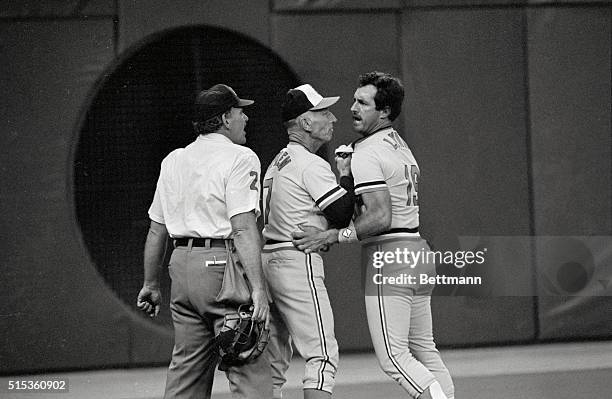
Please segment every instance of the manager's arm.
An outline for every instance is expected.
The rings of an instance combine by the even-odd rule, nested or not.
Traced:
[[[353,178],[348,176],[342,176],[340,180],[340,186],[347,192],[325,208],[323,212],[331,227],[335,228],[339,228],[348,226],[352,218],[354,211],[355,200]]]
[[[293,239],[293,244],[299,249],[307,253],[316,251],[326,245],[330,245],[339,242],[343,236],[346,241],[353,241],[362,240],[389,230],[392,220],[390,192],[386,189],[361,194],[363,204],[361,208],[361,214],[354,220],[354,226],[338,229],[334,228],[319,232],[311,230],[303,231],[297,231],[292,233]]]

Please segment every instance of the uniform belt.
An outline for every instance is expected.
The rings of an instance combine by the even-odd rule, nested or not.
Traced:
[[[419,228],[417,227],[413,228],[394,228],[387,231],[383,232],[377,235],[393,234],[394,233],[417,233],[419,232]]]
[[[268,239],[266,241],[262,251],[263,252],[267,253],[279,250],[291,250],[300,251],[293,245],[292,241],[283,241]]]
[[[198,237],[196,238],[183,237],[179,238],[174,238],[174,247],[185,246],[189,246],[190,242],[192,247],[218,247],[225,248],[225,242],[231,240],[212,238],[202,238]]]

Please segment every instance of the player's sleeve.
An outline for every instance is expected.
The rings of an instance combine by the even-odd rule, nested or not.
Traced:
[[[354,207],[354,196],[351,187],[345,180],[342,185],[346,185],[349,191],[337,183],[336,178],[331,170],[329,165],[322,160],[319,162],[313,162],[303,173],[304,186],[308,192],[315,201],[316,205],[323,211],[331,227],[345,227],[350,221]]]
[[[353,155],[351,163],[351,170],[354,178],[355,190],[355,195],[360,195],[367,192],[377,191],[381,190],[388,189],[384,176],[381,163],[375,153],[371,152],[363,153],[356,152]]]
[[[227,213],[229,218],[241,213],[255,211],[256,216],[260,215],[259,201],[260,191],[260,183],[259,181],[261,169],[260,162],[256,155],[251,151],[240,154],[235,161],[227,181],[225,194]]]

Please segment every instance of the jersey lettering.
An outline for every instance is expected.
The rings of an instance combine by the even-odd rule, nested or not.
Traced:
[[[390,144],[394,149],[395,150],[397,150],[399,146],[398,145],[397,143],[390,140],[386,138],[382,140]],[[391,136],[390,134],[389,136]]]
[[[263,203],[264,225],[268,224],[270,209],[270,202],[272,190],[272,186],[273,180],[272,178],[264,180],[263,185],[263,196],[264,200]]]
[[[285,166],[291,162],[291,159],[288,153],[284,152],[281,152],[275,159],[273,164],[279,171],[283,169]]]
[[[248,174],[253,177],[253,181],[251,182],[250,189],[251,190],[257,191],[258,174],[256,171],[252,171]]]
[[[402,149],[408,149],[408,145],[406,143],[396,131],[392,131],[382,140],[389,144],[395,149],[393,150]]]
[[[420,172],[417,165],[410,165],[410,169],[408,165],[404,165],[405,167],[405,177],[408,181],[407,190],[407,199],[406,206],[418,206],[418,184],[419,180]]]

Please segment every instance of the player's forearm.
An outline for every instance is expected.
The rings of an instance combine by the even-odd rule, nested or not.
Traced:
[[[349,243],[364,239],[381,233],[389,230],[391,223],[391,219],[388,214],[381,210],[371,207],[369,211],[365,210],[353,221],[346,227],[338,230],[332,229],[321,234],[326,236],[328,245],[336,242],[343,243]]]
[[[360,240],[388,231],[392,223],[392,206],[389,190],[379,190],[363,193],[361,197],[363,204],[360,208],[361,211],[354,222],[356,233]]]
[[[391,225],[391,221],[390,212],[385,212],[385,208],[379,207],[374,207],[370,206],[369,208],[362,208],[362,213],[353,221],[348,226],[337,231],[337,242],[342,243],[348,243],[353,242],[377,235],[388,230]]]
[[[243,214],[232,217],[232,224],[234,244],[240,260],[253,290],[265,290],[261,259],[261,249],[259,232],[258,232],[254,214]]]
[[[383,210],[371,207],[371,208],[365,210],[358,216],[354,222],[355,229],[357,237],[361,240],[373,236],[377,235],[388,230],[391,225],[391,220]]]
[[[144,285],[153,288],[159,288],[159,276],[162,263],[164,258],[168,234],[164,225],[152,221],[147,237],[144,250]]]

